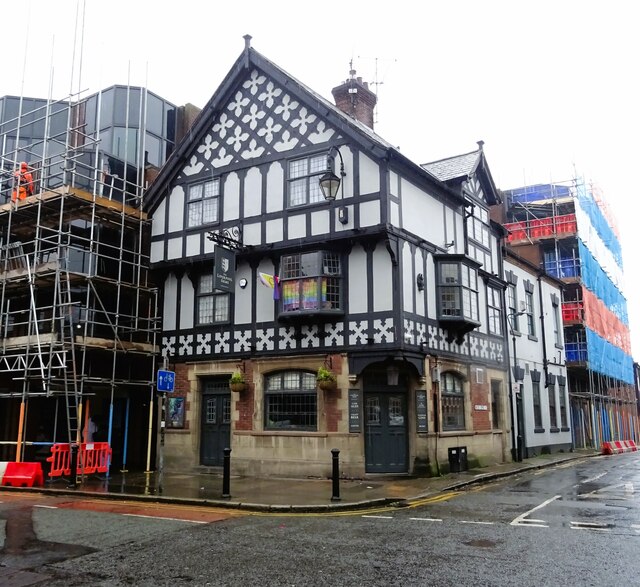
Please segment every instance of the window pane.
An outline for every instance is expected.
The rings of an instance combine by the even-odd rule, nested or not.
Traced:
[[[207,199],[202,202],[202,224],[207,223],[216,222],[218,218],[218,202],[217,198],[213,199]]]
[[[458,272],[458,264],[453,264],[447,263],[441,265],[442,278],[442,282],[448,284],[455,284],[459,283]]]
[[[213,296],[205,296],[198,299],[198,324],[209,324],[213,322]]]
[[[402,402],[400,397],[389,397],[388,410],[389,426],[404,426],[404,415],[402,409]]]
[[[307,159],[299,159],[301,160],[291,161],[289,166],[290,178],[297,178],[306,175],[307,169]]]
[[[365,414],[366,420],[368,425],[373,425],[375,426],[380,425],[381,421],[379,397],[368,397],[366,400],[365,410]]]
[[[229,296],[226,294],[219,294],[214,296],[215,300],[215,322],[225,322],[229,320]]]
[[[204,293],[213,293],[213,275],[209,274],[200,276],[199,287],[199,293],[203,294]]]
[[[444,316],[461,316],[460,292],[460,288],[456,287],[441,287],[440,291],[441,307],[441,314]]]
[[[298,310],[300,306],[300,281],[286,281],[282,285],[283,311],[289,311]]]
[[[203,189],[203,184],[196,184],[198,185],[194,185],[190,186],[189,191],[189,199],[190,201],[202,199]]]

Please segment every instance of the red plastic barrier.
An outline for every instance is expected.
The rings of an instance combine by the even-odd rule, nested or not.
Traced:
[[[103,473],[107,472],[111,457],[112,451],[108,443],[104,442],[96,442],[94,443],[83,443],[79,445],[79,449],[77,470],[78,474],[84,474]],[[71,474],[71,456],[70,445],[66,443],[53,444],[51,451],[52,455],[46,459],[51,465],[49,477],[53,477]]]
[[[1,484],[2,486],[23,487],[40,487],[44,485],[43,472],[41,463],[37,462],[7,462]]]
[[[639,450],[634,440],[626,440],[624,441],[618,441],[602,442],[602,455],[610,455],[636,451]]]

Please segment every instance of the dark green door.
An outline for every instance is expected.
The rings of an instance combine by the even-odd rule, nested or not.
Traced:
[[[365,393],[364,397],[365,439],[365,454],[366,472],[375,473],[403,473],[408,471],[407,429],[406,420],[406,395],[397,393]]]
[[[230,448],[231,412],[231,395],[228,389],[228,384],[226,380],[222,382],[206,382],[202,400],[201,457],[201,464],[208,466],[223,466],[224,448]]]

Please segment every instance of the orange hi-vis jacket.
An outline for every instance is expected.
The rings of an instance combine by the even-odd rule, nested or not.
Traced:
[[[27,196],[33,195],[33,179],[32,175],[28,170],[28,166],[26,162],[22,162],[19,171],[14,172],[15,180],[15,187],[12,193],[12,201],[15,202],[18,200],[25,200]]]

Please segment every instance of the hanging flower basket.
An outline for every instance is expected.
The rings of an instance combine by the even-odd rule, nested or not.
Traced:
[[[331,391],[336,389],[337,383],[335,374],[331,371],[322,366],[318,369],[317,376],[317,383],[319,388],[324,391]]]
[[[232,392],[243,392],[246,388],[246,384],[244,376],[241,372],[234,372],[231,377],[229,381],[229,386]]]
[[[337,382],[334,380],[319,380],[318,382],[318,386],[321,390],[326,391],[332,391],[336,389],[337,387]]]

